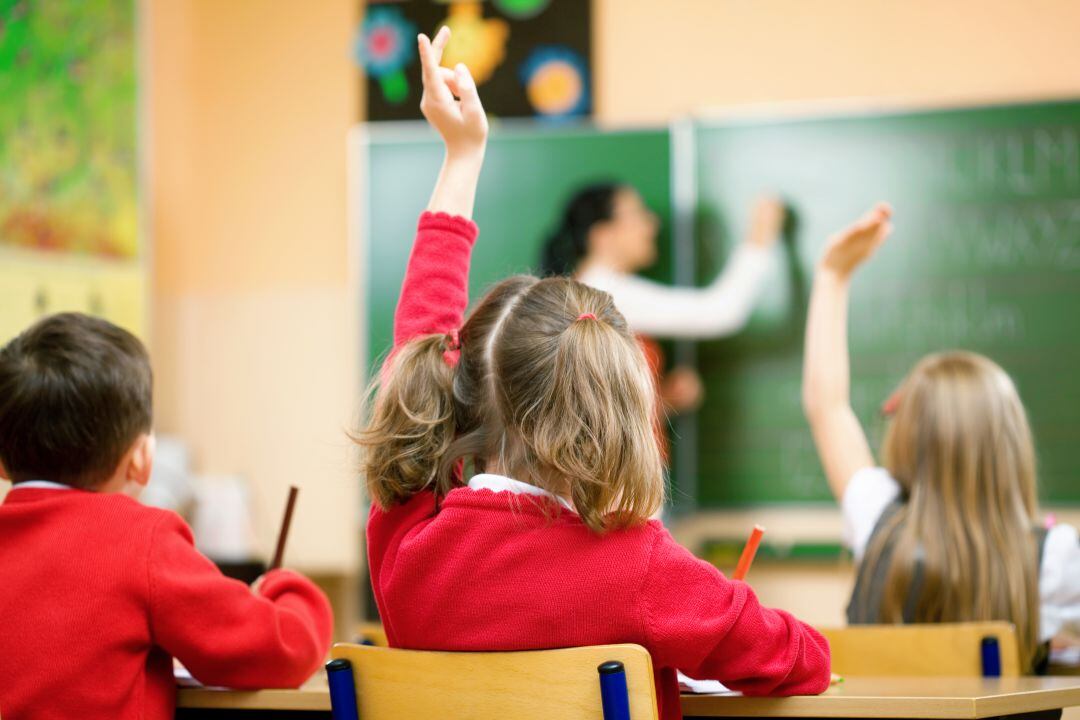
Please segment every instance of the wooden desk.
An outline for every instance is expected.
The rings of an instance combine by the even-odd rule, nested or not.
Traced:
[[[689,717],[871,718],[902,718],[936,720],[973,720],[1008,716],[1045,719],[1058,717],[1062,708],[1080,704],[1080,679],[1067,677],[1026,677],[992,680],[953,678],[849,678],[823,695],[786,698],[748,698],[737,696],[683,695],[682,712]],[[189,720],[313,720],[318,717],[329,717],[330,703],[324,681],[316,680],[299,690],[269,690],[250,692],[204,689],[182,689],[179,694],[177,717]]]

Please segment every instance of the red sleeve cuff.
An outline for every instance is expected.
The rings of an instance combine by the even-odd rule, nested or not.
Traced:
[[[418,223],[418,233],[431,230],[449,232],[459,235],[471,245],[476,242],[479,232],[478,227],[474,221],[457,215],[453,215],[443,212],[435,212],[425,211],[420,216]]]

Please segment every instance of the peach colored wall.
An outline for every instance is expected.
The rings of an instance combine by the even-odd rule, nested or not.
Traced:
[[[161,430],[181,433],[193,443],[200,471],[245,474],[255,483],[263,545],[271,542],[285,485],[296,480],[305,486],[292,547],[296,564],[327,571],[355,567],[357,546],[356,487],[342,430],[349,422],[357,394],[357,317],[347,233],[345,133],[356,117],[359,85],[348,51],[360,4],[354,0],[323,0],[303,4],[256,0],[142,0],[147,66],[149,225],[153,250],[153,348],[158,380],[158,417]],[[768,101],[853,97],[933,104],[1080,95],[1079,4],[1068,0],[904,0],[595,0],[595,69],[598,118],[611,124],[658,123],[699,109]]]
[[[1067,0],[666,0],[594,0],[598,117],[608,122],[664,122],[672,116],[732,104],[859,97],[935,104],[1080,95],[1080,47],[1075,36],[1080,25],[1080,3]]]
[[[270,552],[288,483],[303,486],[287,557],[292,564],[313,571],[351,570],[358,562],[359,493],[344,432],[351,420],[357,397],[357,322],[347,236],[345,139],[357,116],[357,72],[348,58],[358,10],[353,0],[328,0],[299,4],[252,0],[143,0],[147,89],[150,234],[153,248],[154,317],[152,347],[157,376],[158,431],[179,433],[192,443],[198,471],[245,475],[255,492],[257,530],[264,552]]]

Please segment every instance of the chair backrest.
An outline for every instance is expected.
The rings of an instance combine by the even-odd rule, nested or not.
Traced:
[[[625,644],[523,652],[444,652],[404,650],[342,643],[333,646],[331,657],[346,659],[352,664],[361,720],[389,720],[403,717],[484,720],[548,720],[553,717],[568,720],[595,720],[601,716],[601,696],[597,666],[608,661],[621,661],[625,669],[632,720],[657,720],[657,705],[651,658],[642,646]]]
[[[373,645],[381,647],[389,647],[388,640],[384,629],[381,623],[373,622],[363,622],[358,625],[356,629],[356,634],[361,644]]]
[[[944,676],[977,677],[983,675],[981,646],[984,638],[996,638],[999,647],[1001,676],[1020,676],[1020,660],[1016,633],[1013,625],[1006,622],[960,623],[850,626],[841,628],[819,628],[831,645],[833,671],[841,675],[860,676]]]

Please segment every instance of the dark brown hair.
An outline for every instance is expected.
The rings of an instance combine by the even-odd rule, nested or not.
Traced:
[[[152,376],[147,350],[133,334],[104,320],[77,313],[61,313],[39,321],[0,349],[0,459],[11,481],[48,480],[82,488],[91,488],[108,478],[136,438],[152,428]]]
[[[400,347],[383,372],[368,423],[355,439],[364,447],[363,471],[371,498],[385,509],[427,488],[444,495],[454,484],[453,466],[463,458],[473,459],[477,470],[502,473],[570,499],[584,522],[595,532],[644,521],[661,506],[664,490],[662,460],[653,425],[654,386],[644,356],[609,295],[565,278],[513,277],[494,286],[471,313],[460,334],[461,358],[455,369],[442,360],[448,339],[441,335],[422,336]]]

